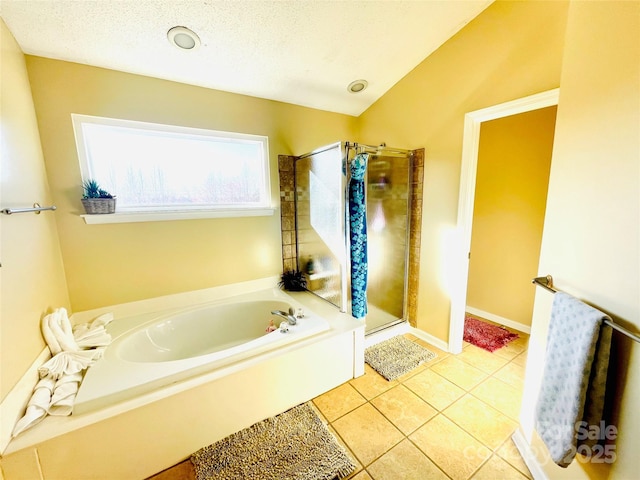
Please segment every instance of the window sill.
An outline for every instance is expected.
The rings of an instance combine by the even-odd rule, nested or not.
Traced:
[[[273,216],[275,209],[271,208],[256,208],[258,209],[218,210],[184,211],[178,211],[136,212],[119,213],[107,214],[86,214],[80,215],[86,224],[103,224],[126,223],[151,222],[202,219],[266,216]]]

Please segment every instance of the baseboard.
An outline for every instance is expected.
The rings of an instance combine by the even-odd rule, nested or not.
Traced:
[[[422,340],[444,351],[448,351],[448,343],[423,331],[409,325],[408,322],[403,322],[394,326],[365,336],[365,348],[369,347],[398,335],[409,333]]]
[[[414,327],[409,327],[409,333],[426,342],[446,352],[449,352],[449,346],[447,342],[436,337],[428,333]]]
[[[522,323],[481,310],[470,306],[466,306],[466,311],[471,314],[481,317],[496,323],[506,326],[524,333],[531,334],[531,327]]]
[[[23,376],[7,395],[0,404],[0,456],[4,453],[11,440],[11,435],[16,423],[24,414],[26,406],[31,397],[34,388],[39,379],[38,368],[51,357],[49,348],[45,347],[27,370]]]
[[[531,473],[534,480],[549,480],[549,478],[540,464],[520,428],[518,428],[511,437],[526,465]]]

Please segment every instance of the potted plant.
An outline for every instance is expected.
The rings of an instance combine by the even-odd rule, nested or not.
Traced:
[[[97,181],[93,179],[89,179],[83,182],[83,194],[82,203],[87,214],[106,214],[115,213],[116,197],[100,187]]]
[[[288,291],[302,291],[306,290],[307,283],[306,282],[306,278],[302,272],[295,270],[297,271],[285,271],[281,276],[281,280],[278,285]]]

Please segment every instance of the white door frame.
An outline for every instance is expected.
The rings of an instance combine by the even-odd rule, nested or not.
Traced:
[[[559,94],[559,88],[467,113],[465,116],[457,223],[457,232],[460,240],[455,262],[450,266],[453,269],[451,299],[449,339],[448,347],[450,352],[456,354],[462,351],[463,341],[464,321],[466,306],[469,263],[477,169],[480,129],[483,122],[543,108],[558,104]]]

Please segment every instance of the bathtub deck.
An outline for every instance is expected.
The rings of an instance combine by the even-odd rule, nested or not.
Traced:
[[[291,293],[296,300],[329,320],[332,330],[273,352],[268,352],[118,404],[94,412],[68,417],[50,417],[12,441],[2,459],[5,478],[83,479],[90,473],[92,478],[145,478],[181,461],[195,451],[246,427],[311,399],[347,381],[364,373],[364,324],[347,315],[339,313],[334,307],[309,293]]]

